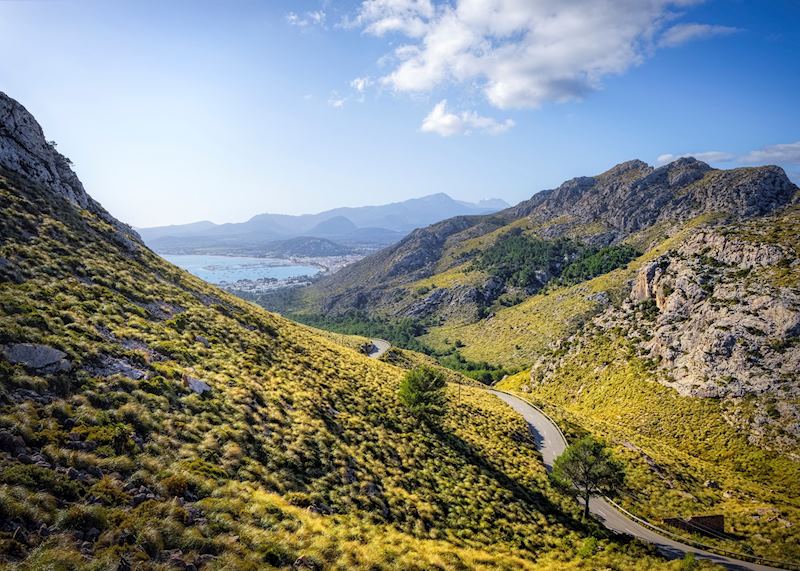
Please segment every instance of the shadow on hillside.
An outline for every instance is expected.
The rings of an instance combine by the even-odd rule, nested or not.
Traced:
[[[454,433],[446,430],[441,427],[433,427],[433,432],[446,444],[461,453],[489,477],[495,480],[506,489],[510,490],[515,498],[523,501],[553,521],[570,529],[584,533],[596,532],[596,526],[584,522],[579,518],[564,512],[560,506],[552,502],[542,491],[529,488],[521,484],[485,457],[469,443]]]

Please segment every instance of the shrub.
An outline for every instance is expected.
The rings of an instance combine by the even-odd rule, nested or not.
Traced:
[[[582,558],[589,558],[594,555],[597,550],[598,546],[598,540],[594,537],[588,537],[583,543],[577,552],[578,556]]]
[[[113,479],[107,476],[105,476],[89,489],[89,495],[94,497],[102,503],[107,505],[126,504],[130,501],[130,495],[124,491],[119,481]]]
[[[188,481],[186,477],[180,474],[173,474],[161,480],[160,485],[165,495],[175,497],[184,497],[188,489]]]
[[[57,525],[62,529],[72,529],[87,530],[95,528],[101,531],[106,528],[108,521],[105,509],[101,506],[95,505],[91,505],[75,504],[68,509],[60,513],[57,520]]]
[[[64,499],[73,500],[79,496],[81,488],[77,484],[61,474],[46,468],[34,465],[14,465],[4,470],[0,475],[0,483],[25,486],[30,489],[46,491]]]
[[[404,378],[399,389],[399,398],[409,409],[414,416],[425,422],[434,422],[444,413],[446,398],[444,390],[446,386],[446,380],[443,373],[429,367],[421,367],[409,371]]]

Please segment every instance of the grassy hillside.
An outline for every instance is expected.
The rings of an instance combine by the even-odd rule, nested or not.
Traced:
[[[396,390],[404,370],[369,358],[333,339],[259,309],[214,288],[163,261],[139,244],[112,242],[112,227],[98,216],[4,172],[0,178],[0,309],[0,342],[7,356],[0,363],[0,563],[29,569],[134,567],[152,569],[187,563],[206,568],[254,569],[297,566],[338,568],[652,568],[667,566],[638,545],[619,543],[577,521],[575,505],[550,490],[525,424],[500,402],[473,388],[450,389],[450,406],[439,431],[421,427],[397,401]],[[18,343],[41,344],[63,352],[64,360],[49,369],[8,361]],[[599,536],[598,548],[585,548],[589,533]],[[198,380],[211,389],[197,395]]]
[[[570,336],[611,303],[616,304],[629,293],[629,283],[644,264],[672,249],[705,225],[714,221],[717,217],[711,213],[696,217],[670,232],[670,237],[664,237],[664,227],[656,227],[629,236],[623,245],[633,244],[632,248],[644,248],[643,244],[650,244],[645,253],[619,268],[571,285],[553,284],[545,290],[508,307],[503,307],[502,300],[492,307],[487,318],[473,323],[447,323],[430,327],[420,341],[433,348],[441,350],[456,345],[462,347],[458,350],[468,359],[483,360],[502,366],[517,367],[529,366],[553,344]],[[440,280],[437,275],[428,279],[435,283]]]
[[[783,455],[758,448],[748,441],[747,434],[726,421],[727,405],[717,400],[681,397],[672,389],[659,384],[652,362],[642,359],[631,342],[612,333],[591,329],[572,349],[568,350],[545,381],[533,382],[527,371],[506,379],[498,386],[531,398],[556,417],[574,436],[588,430],[613,442],[615,451],[627,464],[627,481],[622,503],[630,510],[657,523],[668,517],[716,514],[724,514],[731,541],[718,541],[705,537],[696,538],[735,551],[748,551],[764,557],[800,561],[800,464]]]

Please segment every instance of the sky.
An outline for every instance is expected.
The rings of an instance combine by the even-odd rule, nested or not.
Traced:
[[[0,0],[0,88],[36,115],[46,134],[71,161],[88,192],[118,218],[139,228],[196,221],[235,222],[263,212],[298,214],[338,207],[386,203],[443,191],[462,201],[498,197],[512,204],[576,176],[599,174],[617,163],[637,158],[658,166],[688,153],[721,168],[778,163],[798,183],[800,177],[800,0],[504,0],[224,1]]]

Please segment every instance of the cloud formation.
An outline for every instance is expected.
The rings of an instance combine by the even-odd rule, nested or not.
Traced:
[[[677,15],[674,11],[698,0],[456,0],[451,3],[434,3],[430,0],[363,0],[356,17],[348,23],[374,36],[399,35],[407,40],[391,52],[392,70],[381,79],[381,83],[399,92],[426,92],[447,84],[461,84],[478,87],[493,106],[500,108],[535,108],[546,102],[577,99],[600,87],[603,77],[622,73],[641,62],[657,48],[678,45],[696,39],[733,32],[728,27],[699,24],[673,24]]]
[[[727,162],[731,161],[735,158],[734,154],[718,151],[707,151],[703,152],[678,154],[671,154],[669,153],[660,155],[656,160],[656,164],[661,165],[672,162],[680,158],[693,157],[699,160],[710,163],[715,162]]]
[[[338,109],[343,108],[347,101],[347,97],[340,96],[337,91],[333,91],[330,95],[328,99],[328,105],[334,108]]]
[[[293,12],[289,12],[286,16],[286,20],[290,25],[302,28],[306,28],[314,26],[325,27],[326,19],[326,13],[320,9],[315,11],[310,11],[300,14]]]
[[[747,164],[755,163],[758,164],[768,163],[800,165],[800,141],[792,143],[784,144],[778,144],[764,147],[760,149],[752,151],[740,158],[740,162]]]
[[[501,134],[514,126],[514,122],[510,119],[501,121],[488,117],[480,116],[476,111],[466,111],[459,113],[448,112],[446,100],[442,100],[434,106],[432,110],[424,119],[421,126],[421,132],[435,133],[444,137],[470,134],[474,132],[482,132],[490,134]]]
[[[683,157],[693,157],[703,161],[712,163],[725,162],[734,162],[746,165],[752,165],[775,164],[785,166],[800,166],[800,141],[791,143],[771,145],[739,155],[731,153],[718,151],[709,151],[693,153],[676,154],[668,153],[658,156],[656,163],[660,165],[668,163]]]
[[[350,83],[350,87],[359,93],[362,93],[372,84],[372,80],[368,77],[358,77],[353,79]]]
[[[697,39],[702,39],[720,36],[730,35],[740,31],[738,28],[726,26],[692,23],[676,24],[669,28],[664,32],[659,41],[659,45],[663,47],[676,47]]]

